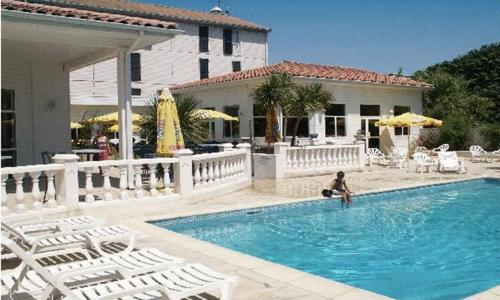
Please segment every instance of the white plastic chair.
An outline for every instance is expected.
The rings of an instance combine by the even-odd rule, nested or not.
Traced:
[[[460,160],[459,160],[456,152],[454,151],[450,151],[452,152],[439,152],[438,155],[439,162],[438,163],[438,168],[439,172],[449,171],[453,171],[458,172],[461,174],[465,173],[466,171],[464,163]]]
[[[26,235],[30,235],[36,234],[47,233],[68,232],[76,230],[89,229],[94,227],[101,226],[105,224],[105,222],[90,216],[75,216],[77,217],[62,218],[50,220],[46,220],[42,219],[26,221],[2,221],[19,232]]]
[[[471,161],[474,161],[475,158],[479,158],[483,157],[486,162],[486,157],[487,153],[481,146],[477,145],[472,145],[470,148],[471,157]]]
[[[441,152],[448,151],[449,149],[449,144],[443,144],[438,147],[431,150],[434,152]]]
[[[408,152],[409,151],[405,148],[396,147],[392,149],[392,152],[390,158],[391,158],[392,166],[395,168],[399,168],[401,169],[406,162],[406,164],[407,168],[409,166],[409,162],[407,156]]]
[[[36,286],[26,285],[26,289],[17,285],[10,292],[11,296],[27,294],[38,299],[51,299],[53,295],[62,294],[64,299],[80,300],[87,299],[131,299],[133,295],[137,299],[150,299],[165,298],[177,300],[218,289],[221,293],[221,300],[230,300],[233,289],[239,278],[218,273],[200,264],[192,264],[176,267],[161,271],[130,277],[123,268],[113,263],[91,267],[85,267],[75,270],[53,273],[47,268],[42,267],[38,261],[29,253],[21,249],[19,245],[2,234],[2,244],[14,253],[32,270],[25,273],[26,277],[33,278],[37,277]],[[85,286],[73,285],[74,281],[83,279],[91,273],[107,275],[116,280],[105,282],[99,282]],[[4,274],[2,271],[2,290],[5,290]],[[42,285],[46,285],[41,296],[38,291]]]
[[[386,161],[386,157],[385,156],[379,149],[375,148],[368,148],[367,153],[368,165],[371,166],[373,161],[373,160],[377,159],[378,161],[379,166],[383,160],[384,163]]]
[[[420,152],[413,154],[413,159],[415,160],[416,164],[416,172],[420,171],[422,174],[424,171],[424,167],[428,173],[430,169],[430,167],[437,166],[437,162],[430,158],[429,158],[427,154]]]

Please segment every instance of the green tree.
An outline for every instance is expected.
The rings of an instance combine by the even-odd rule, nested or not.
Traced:
[[[296,116],[296,121],[294,125],[292,141],[292,145],[296,144],[297,133],[301,121],[310,114],[322,110],[326,110],[330,104],[330,100],[332,99],[332,95],[329,91],[325,90],[320,83],[311,83],[313,84],[299,85],[295,86],[295,94],[290,103],[290,113],[294,116]]]
[[[176,103],[182,134],[186,143],[200,143],[206,140],[208,136],[208,130],[207,123],[194,113],[200,106],[201,102],[192,95],[188,95],[184,96],[174,96]],[[156,145],[157,129],[157,107],[159,96],[159,94],[153,94],[146,99],[147,106],[144,115],[144,123],[142,124],[142,128],[145,133],[149,144]]]
[[[289,104],[290,100],[293,96],[293,91],[294,83],[293,79],[290,75],[282,73],[277,74],[273,74],[264,82],[255,88],[253,95],[256,104],[262,108],[266,115],[266,141],[268,145],[273,142],[279,141],[281,138],[278,131],[277,109],[278,105],[283,108],[283,112],[285,116],[285,120],[287,120],[289,113]]]

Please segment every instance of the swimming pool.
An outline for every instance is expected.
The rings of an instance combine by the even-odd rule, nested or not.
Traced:
[[[254,209],[158,221],[153,224],[225,247],[337,281],[399,299],[458,299],[477,293],[500,284],[500,179],[479,179],[468,181],[356,196],[351,207],[344,206],[337,200],[319,200]]]

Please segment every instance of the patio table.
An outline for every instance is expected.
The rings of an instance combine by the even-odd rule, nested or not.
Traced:
[[[93,160],[91,155],[98,154],[104,151],[105,150],[93,149],[79,149],[75,150],[71,150],[74,151],[72,152],[78,155],[83,159],[83,158],[86,154],[87,161],[89,161]]]

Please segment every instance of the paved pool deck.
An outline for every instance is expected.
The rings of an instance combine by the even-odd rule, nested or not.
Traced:
[[[238,192],[210,199],[199,197],[193,199],[172,201],[150,200],[139,201],[127,200],[119,204],[106,202],[96,203],[73,212],[72,215],[87,214],[93,215],[112,223],[121,223],[141,232],[138,241],[138,247],[155,247],[173,255],[186,258],[189,262],[200,262],[218,271],[239,276],[239,282],[233,294],[233,299],[389,299],[385,296],[376,294],[350,286],[227,249],[146,223],[147,221],[201,214],[280,204],[320,198],[320,191],[328,186],[334,176],[319,176],[277,180],[263,180],[255,181],[252,187]],[[350,188],[357,193],[422,185],[467,179],[486,177],[500,177],[500,162],[489,163],[465,161],[468,173],[462,175],[454,173],[440,174],[433,171],[424,174],[416,173],[413,164],[410,168],[398,169],[374,165],[366,168],[364,172],[346,173],[346,181]],[[500,285],[492,289],[473,296],[471,299],[500,299]],[[215,299],[210,295],[206,295],[204,299]],[[217,293],[211,294],[217,298]]]

